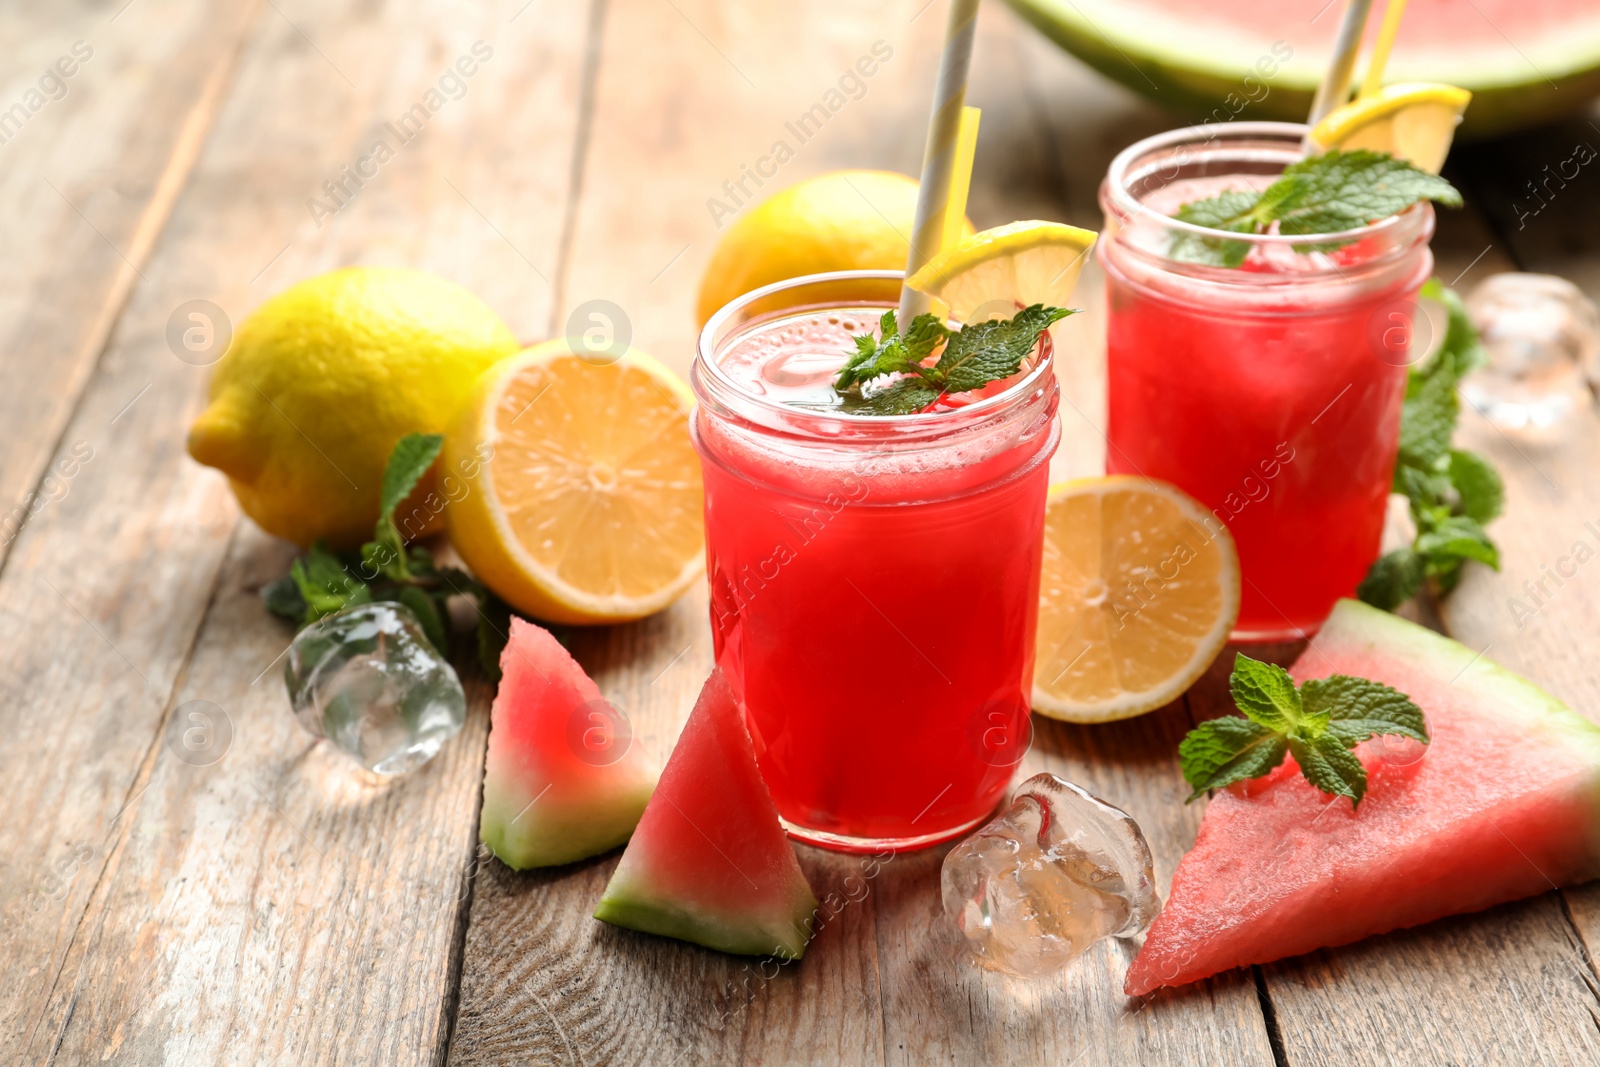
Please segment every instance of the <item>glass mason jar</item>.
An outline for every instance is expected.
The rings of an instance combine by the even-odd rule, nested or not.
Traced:
[[[1214,196],[1224,188],[1263,188],[1304,153],[1302,124],[1256,122],[1186,128],[1142,140],[1116,156],[1099,192],[1107,223],[1096,252],[1107,277],[1108,471],[1166,479],[1198,499],[1229,529],[1238,548],[1242,573],[1241,610],[1233,637],[1242,641],[1283,641],[1315,633],[1338,598],[1351,596],[1377,555],[1395,460],[1407,367],[1426,347],[1411,345],[1417,291],[1432,272],[1433,211],[1427,203],[1358,230],[1315,237],[1223,234],[1171,218],[1183,203]],[[1172,259],[1175,249],[1200,239],[1242,242],[1243,263],[1236,268]]]
[[[1019,378],[1001,391],[957,407],[905,416],[860,416],[779,401],[811,387],[823,394],[850,346],[849,335],[871,332],[898,292],[900,273],[860,271],[808,276],[755,290],[717,312],[702,333],[690,378],[698,400],[691,427],[704,472],[707,558],[716,659],[742,701],[762,772],[787,831],[800,840],[844,851],[915,849],[957,836],[982,821],[998,803],[1027,745],[1048,463],[1059,441],[1058,395],[1049,343],[1041,345]]]

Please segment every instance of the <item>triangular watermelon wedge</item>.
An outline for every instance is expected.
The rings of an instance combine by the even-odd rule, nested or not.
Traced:
[[[595,912],[595,918],[617,925],[689,941],[726,952],[799,959],[805,952],[818,903],[796,860],[760,774],[742,712],[720,667],[709,676],[661,776],[660,782]]]
[[[626,841],[645,808],[656,780],[655,769],[639,744],[633,742],[627,726],[576,661],[548,631],[513,616],[507,644],[500,661],[502,677],[492,708],[480,826],[481,838],[500,860],[515,869],[564,864],[611,850]]]
[[[1367,605],[1345,599],[1290,671],[1298,681],[1340,673],[1370,678],[1406,692],[1428,717],[1431,741],[1423,758],[1407,765],[1366,761],[1369,790],[1357,809],[1310,786],[1290,759],[1269,777],[1216,792],[1204,814],[1195,845],[1177,867],[1170,897],[1126,975],[1125,991],[1137,997],[1163,985],[1182,985],[1234,967],[1267,962],[1540,893],[1600,876],[1600,730],[1550,695],[1454,641]]]

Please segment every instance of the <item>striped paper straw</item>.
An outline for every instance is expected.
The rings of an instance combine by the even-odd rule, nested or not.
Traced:
[[[1371,7],[1371,0],[1350,0],[1341,24],[1330,66],[1316,93],[1307,124],[1312,127],[1335,108],[1345,103],[1349,93],[1355,63]]]
[[[1381,89],[1384,73],[1406,5],[1407,0],[1388,0],[1383,21],[1370,58],[1358,95],[1362,98],[1373,96]]]
[[[952,172],[969,74],[979,0],[952,0],[931,115],[906,273],[909,277],[939,253],[944,237],[946,209],[951,189]],[[902,286],[898,315],[904,325],[931,307],[928,297]]]

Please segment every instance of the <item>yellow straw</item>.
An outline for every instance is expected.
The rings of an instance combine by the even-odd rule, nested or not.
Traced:
[[[945,43],[938,72],[906,270],[907,278],[938,254],[943,241],[968,78],[979,0],[951,0]],[[929,298],[902,285],[899,306],[899,319],[902,324],[929,310]]]
[[[1365,98],[1375,95],[1381,88],[1384,72],[1408,0],[1388,0],[1382,25],[1358,94],[1358,98]]]
[[[948,249],[962,240],[981,111],[978,107],[965,106],[962,111],[952,162],[949,194],[945,210],[941,249]]]

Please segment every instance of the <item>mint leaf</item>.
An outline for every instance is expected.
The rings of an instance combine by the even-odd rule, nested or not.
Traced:
[[[1408,372],[1393,489],[1406,495],[1418,534],[1408,554],[1393,552],[1375,562],[1357,591],[1362,600],[1390,611],[1427,585],[1438,597],[1449,593],[1459,583],[1466,560],[1481,562],[1498,570],[1500,553],[1482,526],[1500,514],[1504,501],[1503,482],[1485,458],[1451,445],[1461,408],[1457,389],[1461,379],[1484,361],[1482,346],[1458,295],[1434,278],[1422,287],[1421,296],[1440,301],[1447,313],[1447,332],[1436,353]]]
[[[856,336],[854,340],[857,350],[836,375],[834,387],[841,392],[851,386],[867,383],[885,374],[898,373],[908,374],[921,372],[920,364],[949,334],[948,329],[931,314],[917,315],[905,336],[898,335],[895,313],[891,309],[880,318],[880,337],[875,339],[871,334]]]
[[[1446,180],[1385,153],[1361,149],[1327,152],[1286,167],[1281,177],[1265,190],[1253,214],[1259,223],[1276,221],[1282,234],[1325,234],[1354,229],[1397,214],[1426,198],[1456,208],[1463,203],[1459,192]]]
[[[369,602],[371,598],[367,587],[350,575],[344,564],[318,540],[306,555],[295,560],[291,567],[290,575],[306,606],[303,622],[308,623],[356,604]]]
[[[1247,719],[1227,717],[1203,722],[1188,734],[1180,744],[1179,752],[1185,779],[1193,788],[1189,801],[1215,789],[1243,780],[1262,776],[1281,764],[1288,748],[1285,736]]]
[[[1459,192],[1446,180],[1385,153],[1361,149],[1350,151],[1330,151],[1292,164],[1260,194],[1232,189],[1210,198],[1183,204],[1176,218],[1225,233],[1267,233],[1275,224],[1277,233],[1289,235],[1331,234],[1355,229],[1399,213],[1425,198],[1455,208],[1463,203]],[[1249,250],[1248,242],[1183,233],[1175,234],[1167,255],[1176,260],[1229,267],[1241,266]],[[1300,252],[1334,247],[1326,244],[1295,245]]]
[[[1183,205],[1176,216],[1178,220],[1216,230],[1240,233],[1256,233],[1257,223],[1252,212],[1261,195],[1253,191],[1227,190],[1215,197]],[[1175,233],[1169,256],[1180,261],[1226,267],[1239,267],[1251,249],[1248,242],[1184,233]]]
[[[1448,481],[1454,486],[1457,496],[1457,505],[1462,514],[1481,524],[1496,518],[1502,511],[1504,495],[1503,482],[1494,467],[1483,457],[1471,451],[1451,449],[1448,456]]]
[[[935,378],[949,393],[974,390],[1017,373],[1023,361],[1037,344],[1040,336],[1049,326],[1072,313],[1066,309],[1033,305],[1019,312],[1010,320],[991,320],[967,325],[951,337],[934,368]]]
[[[833,386],[840,398],[839,409],[850,414],[901,415],[922,411],[945,393],[966,392],[1014,375],[1050,325],[1073,311],[1036,305],[1019,311],[1011,320],[994,320],[969,324],[954,333],[930,313],[917,316],[903,336],[898,333],[894,312],[885,312],[879,323],[880,336],[863,335],[854,338],[856,348],[833,379]],[[937,362],[928,367],[925,361],[944,345]],[[897,374],[902,377],[878,386],[876,379]]]
[[[391,518],[394,511],[412,491],[438,455],[444,440],[443,435],[413,433],[402,437],[391,452],[383,474],[380,495],[380,516]]]
[[[1400,461],[1409,466],[1426,468],[1448,452],[1459,414],[1459,402],[1454,381],[1445,375],[1412,377],[1403,404],[1399,447]]]
[[[1384,684],[1349,675],[1334,675],[1324,679],[1308,680],[1300,689],[1306,708],[1326,712],[1328,717],[1327,734],[1338,738],[1351,747],[1374,736],[1397,735],[1428,743],[1429,739],[1423,712],[1407,695]]]
[[[1291,676],[1282,667],[1238,654],[1230,679],[1231,693],[1236,705],[1251,720],[1270,730],[1284,733],[1301,722],[1303,708],[1301,700]]]
[[[1376,561],[1357,588],[1357,596],[1361,601],[1390,612],[1417,594],[1423,581],[1425,560],[1409,545],[1386,554]]]
[[[1254,212],[1263,194],[1250,190],[1227,190],[1214,197],[1185,204],[1180,209],[1176,217],[1181,221],[1213,229],[1242,233],[1254,232],[1256,225]]]
[[[449,649],[448,615],[443,603],[417,585],[401,585],[394,593],[393,599],[409,608],[417,618],[429,642],[441,656],[448,657]]]
[[[937,400],[942,393],[937,387],[931,386],[918,377],[909,377],[894,382],[869,395],[845,399],[841,409],[854,414],[889,415],[900,415],[911,414],[921,411]]]
[[[1499,554],[1497,548],[1477,521],[1465,515],[1451,516],[1418,535],[1415,545],[1416,551],[1423,556],[1434,558],[1445,557],[1477,560],[1498,571],[1499,567]]]
[[[1285,752],[1293,754],[1307,780],[1325,793],[1349,797],[1356,806],[1366,793],[1366,773],[1350,749],[1372,736],[1394,734],[1429,743],[1424,714],[1406,695],[1386,685],[1353,676],[1337,675],[1296,686],[1287,671],[1241,654],[1237,656],[1229,682],[1236,703],[1247,718],[1225,718],[1206,721],[1188,733],[1178,748],[1183,773],[1194,791],[1189,801],[1222,786],[1267,774],[1282,762]]]
[[[1351,798],[1353,806],[1358,805],[1366,791],[1366,773],[1360,762],[1338,737],[1326,734],[1311,740],[1289,738],[1288,747],[1308,781],[1322,791],[1337,796],[1345,796]]]
[[[285,575],[261,587],[261,596],[268,610],[275,614],[298,623],[305,618],[307,605],[293,576]]]

